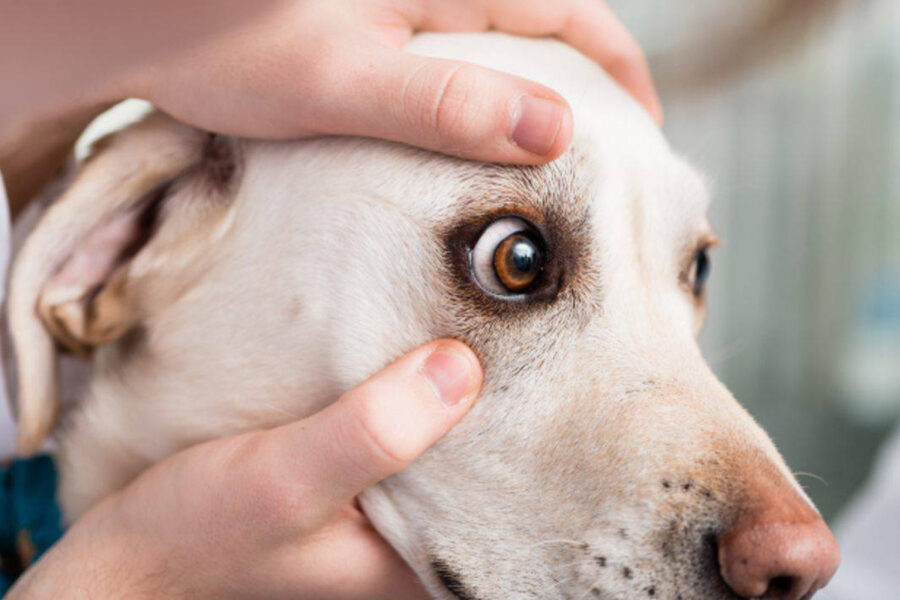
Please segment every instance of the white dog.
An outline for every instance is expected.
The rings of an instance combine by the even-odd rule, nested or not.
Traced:
[[[404,472],[364,493],[361,504],[378,529],[412,566],[436,598],[472,600],[622,598],[717,599],[744,597],[795,600],[809,597],[827,582],[839,562],[835,541],[767,437],[707,368],[694,339],[703,321],[707,250],[716,240],[705,217],[708,196],[701,178],[674,154],[650,118],[594,64],[561,43],[483,34],[418,36],[409,51],[475,62],[542,82],[564,93],[575,109],[575,139],[564,157],[543,167],[505,167],[468,162],[384,142],[344,138],[275,143],[222,138],[189,128],[157,114],[104,140],[33,232],[15,263],[9,313],[19,367],[20,449],[34,451],[53,426],[56,408],[54,343],[94,356],[89,391],[59,430],[63,507],[70,519],[168,454],[203,440],[285,422],[313,413],[401,353],[440,335],[459,338],[473,347],[485,365],[486,379],[480,402],[458,427]]]

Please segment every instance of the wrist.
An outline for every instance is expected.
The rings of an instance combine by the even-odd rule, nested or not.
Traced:
[[[169,569],[165,555],[143,536],[115,518],[114,500],[108,500],[76,522],[57,544],[23,575],[10,592],[7,600],[23,600],[29,598],[52,598],[59,600],[94,598],[105,600],[140,600],[152,598],[181,598],[187,595],[176,582],[175,572]]]

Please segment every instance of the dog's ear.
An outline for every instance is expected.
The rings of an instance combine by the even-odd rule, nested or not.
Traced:
[[[24,244],[13,265],[8,309],[10,330],[17,361],[18,385],[18,452],[26,456],[38,450],[53,427],[57,413],[56,345],[82,354],[119,337],[183,291],[185,286],[202,272],[212,238],[227,230],[231,191],[238,165],[237,142],[192,129],[156,112],[139,123],[102,140],[77,173],[69,187],[43,217]]]

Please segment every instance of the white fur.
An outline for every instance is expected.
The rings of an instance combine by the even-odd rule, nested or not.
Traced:
[[[540,81],[560,91],[573,105],[576,135],[570,151],[552,166],[523,170],[474,164],[382,142],[338,138],[288,143],[241,142],[241,181],[224,206],[195,217],[206,229],[170,235],[195,250],[184,264],[170,262],[183,255],[153,241],[130,267],[152,293],[170,279],[184,282],[183,289],[142,313],[138,342],[108,344],[96,350],[90,389],[60,435],[64,505],[69,515],[77,514],[155,461],[198,441],[292,420],[316,411],[398,355],[438,335],[454,335],[471,343],[487,365],[484,396],[462,424],[405,472],[363,494],[363,506],[377,527],[419,574],[436,598],[452,598],[430,564],[439,559],[458,573],[469,594],[482,600],[589,597],[594,588],[604,598],[638,598],[652,585],[661,598],[726,598],[696,561],[703,537],[736,508],[745,466],[770,465],[792,493],[802,495],[770,441],[708,370],[693,339],[703,314],[679,280],[683,257],[709,228],[704,216],[709,195],[698,175],[673,154],[654,122],[595,65],[562,43],[484,35],[420,35],[408,46],[412,52],[467,60]],[[487,211],[511,203],[577,223],[588,233],[569,265],[572,275],[558,302],[490,314],[463,303],[449,274],[443,232],[465,212]],[[190,184],[170,201],[177,217],[178,205],[207,192]],[[680,550],[674,558],[661,555],[659,542],[666,534]],[[678,490],[688,480],[696,490],[712,491],[713,501]],[[23,277],[33,291],[50,266],[37,277]]]

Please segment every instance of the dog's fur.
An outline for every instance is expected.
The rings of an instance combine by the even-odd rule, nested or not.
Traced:
[[[280,143],[225,139],[198,132],[158,114],[103,141],[31,236],[15,264],[10,301],[11,324],[20,372],[20,447],[32,451],[51,429],[54,413],[53,343],[94,355],[89,391],[59,431],[63,507],[70,519],[156,461],[195,442],[308,416],[406,350],[442,335],[470,343],[485,365],[486,381],[481,400],[461,424],[408,469],[363,494],[362,505],[378,529],[410,563],[436,598],[522,599],[543,598],[733,598],[718,575],[711,539],[741,513],[759,480],[807,502],[771,442],[708,369],[696,344],[705,304],[686,284],[695,250],[713,237],[704,215],[709,197],[702,179],[673,153],[651,119],[594,64],[558,42],[485,35],[419,35],[409,50],[479,63],[549,84],[569,98],[575,113],[575,140],[562,159],[540,168],[481,165],[379,141],[339,138]],[[510,301],[485,294],[470,276],[467,251],[483,228],[498,215],[522,215],[543,233],[548,249],[547,284],[532,297]]]

